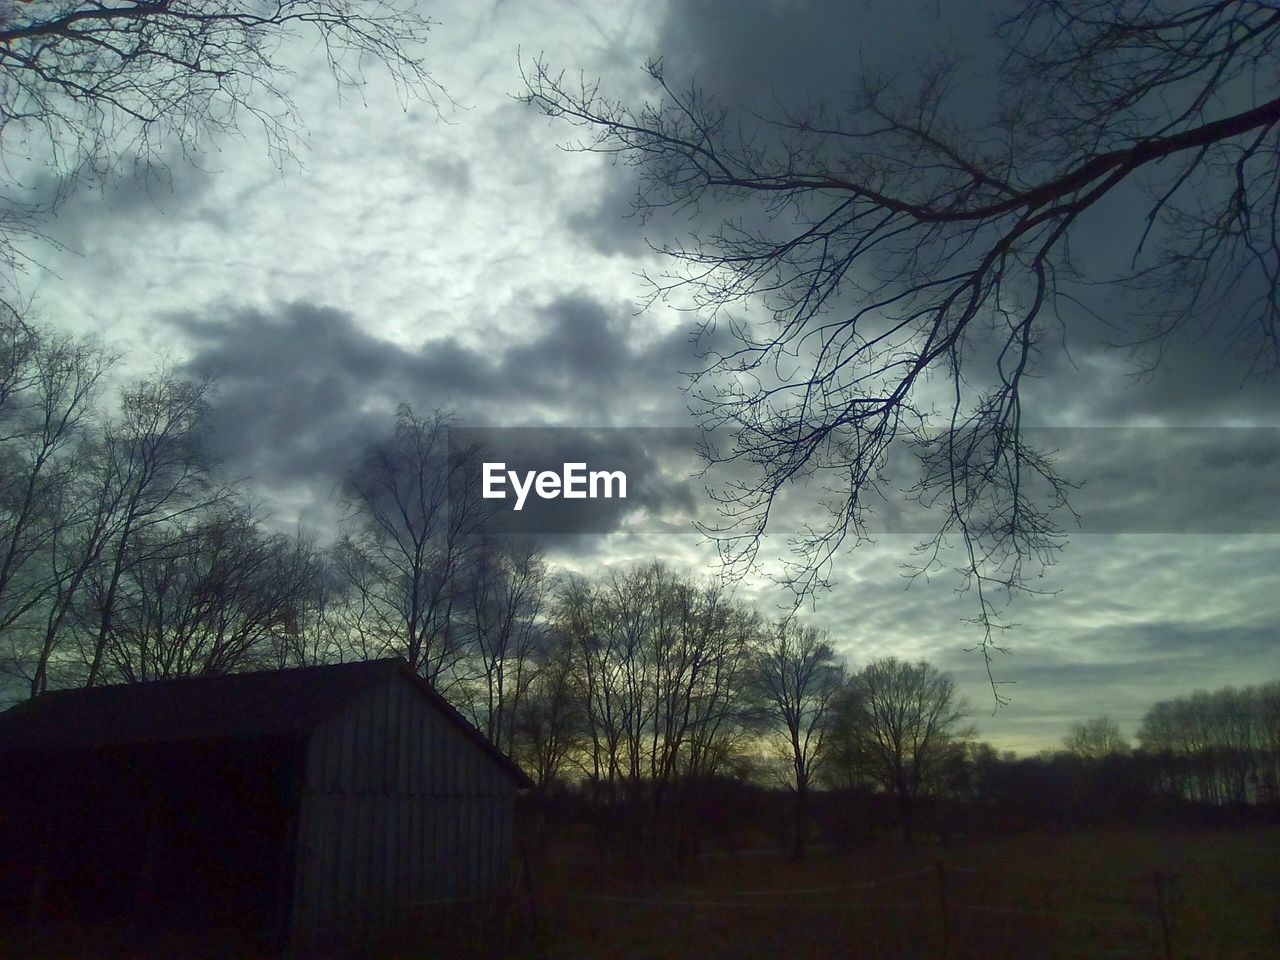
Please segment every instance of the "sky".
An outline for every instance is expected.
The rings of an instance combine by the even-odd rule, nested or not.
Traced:
[[[397,403],[453,411],[462,426],[689,427],[686,373],[697,366],[689,314],[664,303],[644,308],[640,274],[664,269],[656,246],[707,225],[692,213],[640,222],[629,214],[637,171],[598,155],[566,150],[578,134],[517,101],[521,65],[535,56],[600,84],[609,97],[634,103],[651,93],[643,64],[659,55],[677,81],[693,79],[728,105],[795,105],[844,90],[863,66],[909,69],[916,58],[949,42],[982,51],[985,6],[746,2],[588,4],[556,0],[432,4],[427,59],[448,100],[406,103],[376,70],[361,97],[340,94],[309,39],[285,52],[298,71],[286,83],[306,124],[292,159],[276,166],[255,130],[216,140],[198,155],[170,157],[165,175],[79,191],[61,208],[24,282],[42,315],[64,327],[99,332],[139,371],[163,355],[194,374],[216,376],[215,441],[230,470],[244,477],[280,529],[332,530],[334,487],[362,443],[387,432]],[[1177,342],[1146,378],[1097,324],[1063,324],[1062,342],[1047,345],[1028,397],[1029,417],[1084,485],[1075,503],[1083,522],[1042,581],[1046,595],[1018,600],[994,670],[1010,703],[996,711],[970,618],[974,602],[948,573],[910,581],[902,570],[929,521],[886,508],[875,541],[839,558],[832,587],[804,615],[826,629],[853,667],[882,656],[925,658],[953,673],[972,705],[981,737],[1001,748],[1029,752],[1056,745],[1071,723],[1106,712],[1130,735],[1153,702],[1197,690],[1280,677],[1280,390],[1275,379],[1243,379],[1240,361],[1213,331]],[[715,553],[696,533],[590,533],[548,540],[549,555],[561,569],[591,571],[657,556],[697,572],[715,572]],[[668,531],[706,508],[686,455],[658,444],[665,493],[648,504]],[[1126,257],[1134,223],[1120,202],[1085,225],[1087,265],[1102,270]],[[767,549],[775,551],[814,503],[796,490]],[[738,588],[767,612],[781,597],[767,580],[749,579]],[[978,80],[966,96],[982,102]]]

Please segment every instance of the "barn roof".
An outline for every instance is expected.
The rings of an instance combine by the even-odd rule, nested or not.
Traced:
[[[401,658],[207,677],[188,678],[47,692],[0,714],[0,753],[58,748],[103,747],[266,736],[303,736],[370,686],[402,675],[433,703],[441,713],[486,752],[522,786],[532,785],[526,775]]]

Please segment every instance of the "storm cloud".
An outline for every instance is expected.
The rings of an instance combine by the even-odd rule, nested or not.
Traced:
[[[32,294],[48,316],[100,334],[126,357],[125,370],[146,368],[157,350],[181,357],[186,372],[215,380],[212,442],[228,473],[246,478],[279,527],[334,531],[336,487],[364,444],[388,435],[398,403],[453,412],[459,426],[593,428],[616,432],[602,450],[651,477],[637,501],[647,526],[627,528],[628,510],[609,511],[606,533],[570,530],[548,541],[559,567],[587,572],[655,557],[716,575],[716,549],[687,528],[711,508],[702,486],[736,479],[723,473],[700,477],[687,450],[634,443],[648,428],[691,428],[687,373],[701,367],[699,352],[725,342],[691,341],[695,321],[678,296],[640,308],[669,264],[656,250],[728,216],[763,217],[733,205],[667,211],[644,222],[628,215],[640,171],[572,147],[575,131],[518,104],[519,68],[534,52],[630,104],[653,93],[643,63],[660,55],[676,90],[697,82],[729,110],[743,105],[766,114],[849,97],[864,64],[911,79],[915,63],[949,44],[975,53],[955,108],[976,119],[990,107],[985,14],[963,4],[727,3],[582,5],[536,2],[443,7],[429,46],[433,72],[457,103],[439,110],[402,102],[374,77],[358,102],[337,103],[314,50],[298,49],[291,93],[308,124],[294,161],[274,167],[253,137],[216,139],[203,154],[171,158],[168,173],[74,193],[49,229],[53,243],[33,250]],[[1079,289],[1083,310],[1063,309],[1043,342],[1024,400],[1029,435],[1079,487],[1060,522],[1068,537],[1057,564],[1044,571],[1044,596],[1022,598],[1010,609],[1009,654],[994,667],[1014,703],[990,718],[991,692],[971,625],[972,602],[945,561],[928,579],[903,577],[914,546],[938,521],[900,497],[915,477],[909,458],[895,464],[867,544],[837,559],[834,588],[804,615],[825,628],[854,665],[885,654],[928,659],[953,672],[978,711],[982,735],[1024,751],[1054,744],[1071,722],[1109,711],[1129,732],[1152,701],[1194,689],[1274,677],[1280,642],[1280,499],[1280,381],[1247,374],[1230,319],[1161,345],[1159,355],[1127,346],[1140,332],[1141,294]],[[1123,274],[1145,196],[1138,190],[1080,229],[1082,265]],[[761,559],[787,555],[787,536],[820,519],[824,477],[785,492]],[[748,578],[736,587],[770,615],[787,599],[765,578]],[[34,197],[54,196],[64,184],[33,180]],[[751,306],[725,319],[754,320]]]

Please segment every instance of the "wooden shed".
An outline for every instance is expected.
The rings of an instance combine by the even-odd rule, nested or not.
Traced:
[[[0,864],[0,895],[13,908],[102,918],[170,918],[190,930],[235,923],[304,956],[320,945],[357,945],[410,934],[448,909],[480,910],[511,876],[514,792],[530,785],[527,777],[402,660],[379,661],[52,692],[0,714]]]

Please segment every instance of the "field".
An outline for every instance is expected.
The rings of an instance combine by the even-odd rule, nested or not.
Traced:
[[[1177,833],[1117,830],[962,842],[913,850],[885,841],[846,851],[815,851],[800,865],[775,852],[704,857],[678,881],[628,880],[619,870],[576,857],[535,870],[532,898],[522,889],[499,946],[492,927],[478,939],[508,956],[616,960],[647,958],[940,958],[1280,958],[1280,831]]]
[[[883,839],[845,850],[817,849],[801,864],[768,849],[707,855],[688,865],[678,879],[652,863],[641,870],[594,859],[583,845],[555,844],[503,906],[462,907],[411,948],[361,954],[362,960],[420,960],[425,957],[467,960],[677,960],[815,960],[821,958],[980,960],[1086,960],[1116,958],[1167,960],[1280,958],[1280,829],[1182,832],[1124,829],[969,840],[914,848]],[[81,928],[65,916],[55,929],[0,932],[0,957],[278,959],[278,955],[215,928],[160,936],[156,930]],[[332,952],[322,960],[355,960],[348,952]]]

